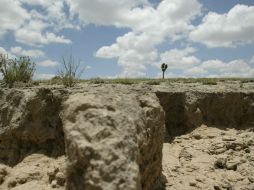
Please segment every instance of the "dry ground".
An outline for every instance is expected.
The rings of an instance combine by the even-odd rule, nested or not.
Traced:
[[[170,143],[164,143],[163,152],[163,173],[167,180],[166,187],[167,190],[190,190],[194,189],[217,190],[254,190],[254,134],[253,129],[240,130],[230,129],[222,129],[214,127],[208,127],[204,125],[188,134],[177,137]]]

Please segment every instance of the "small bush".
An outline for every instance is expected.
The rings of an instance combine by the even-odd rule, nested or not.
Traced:
[[[55,76],[48,81],[46,82],[50,85],[59,85],[63,83],[62,80],[63,79],[59,76]]]
[[[150,80],[146,82],[146,84],[151,85],[160,85],[160,80]]]
[[[67,87],[72,87],[76,84],[77,80],[82,73],[83,73],[84,69],[80,69],[80,61],[76,61],[72,54],[71,54],[67,60],[65,57],[62,57],[62,68],[63,69],[59,70],[59,76],[61,79],[63,85]]]
[[[124,78],[122,79],[116,79],[112,80],[112,82],[118,84],[131,85],[136,83],[137,81],[134,80],[136,79],[130,79]]]
[[[217,85],[217,80],[215,79],[202,79],[202,84],[205,85]]]
[[[3,80],[5,84],[6,84],[10,87],[12,87],[15,82],[18,82],[27,83],[32,80],[33,75],[35,70],[35,63],[31,62],[31,59],[28,57],[21,57],[18,59],[11,59],[6,55],[0,55],[0,72],[1,72],[3,76]]]
[[[95,84],[102,84],[106,83],[106,81],[100,78],[94,78],[90,80],[90,83]]]

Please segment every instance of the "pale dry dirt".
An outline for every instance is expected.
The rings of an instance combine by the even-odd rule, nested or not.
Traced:
[[[10,189],[15,190],[50,190],[54,189],[59,190],[63,190],[65,185],[65,166],[66,168],[65,159],[65,155],[57,158],[51,158],[42,154],[33,154],[28,156],[20,163],[13,167],[9,167],[5,165],[0,165],[0,190],[6,190]]]
[[[166,180],[166,190],[195,190],[199,189],[210,190],[254,190],[254,134],[253,129],[238,130],[226,128],[214,127],[202,125],[202,126],[185,135],[178,136],[171,142],[165,142],[163,148],[163,173]]]
[[[73,88],[64,88],[60,86],[45,86],[11,89],[0,89],[0,190],[50,190],[54,189],[83,190],[156,190],[192,190],[196,189],[221,190],[254,190],[254,83],[247,83],[241,84],[237,80],[215,85],[203,85],[199,83],[168,83],[153,86],[145,84],[126,85],[116,84],[80,84]],[[168,135],[164,141],[164,133]],[[160,179],[162,169],[164,173]]]

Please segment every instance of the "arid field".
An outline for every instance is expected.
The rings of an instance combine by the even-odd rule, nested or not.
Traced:
[[[197,189],[226,190],[254,190],[254,82],[250,80],[226,79],[200,79],[140,80],[123,79],[111,80],[94,79],[86,81],[81,81],[71,88],[64,87],[55,81],[40,81],[27,85],[17,84],[12,88],[0,87],[0,190],[46,190],[57,189],[80,190],[116,190],[120,189],[129,190],[193,190]]]

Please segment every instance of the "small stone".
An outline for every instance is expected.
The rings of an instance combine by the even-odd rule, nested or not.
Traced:
[[[248,177],[248,180],[252,183],[254,183],[254,177]]]
[[[216,137],[216,135],[210,134],[206,136],[211,139],[212,139]]]
[[[242,158],[240,160],[241,163],[246,163],[248,161],[246,159]]]
[[[251,152],[249,148],[246,148],[245,151],[245,153],[250,153]]]
[[[229,136],[225,136],[221,139],[224,141],[235,141],[237,139],[234,137]]]
[[[226,182],[226,183],[222,185],[223,188],[227,190],[234,190],[234,188],[230,183]]]
[[[4,176],[0,174],[0,186],[4,181]]]
[[[226,168],[226,159],[224,158],[220,158],[216,160],[214,164],[214,167],[217,169],[222,169]]]
[[[8,187],[11,188],[12,188],[16,186],[17,185],[17,181],[13,180],[11,180],[10,182],[9,180]]]
[[[196,186],[196,182],[190,182],[189,185],[192,186]]]
[[[198,140],[202,139],[202,136],[199,134],[193,134],[192,137]]]
[[[202,183],[206,182],[205,181],[205,179],[201,177],[196,178],[196,181]]]
[[[47,174],[49,178],[49,182],[52,182],[52,179],[53,181],[56,175],[59,171],[59,168],[53,168],[55,169],[51,169],[51,170],[47,172]]]
[[[220,186],[216,185],[214,185],[214,190],[221,190]]]
[[[5,166],[0,165],[0,185],[4,182],[5,176],[8,174],[7,169]]]
[[[226,163],[226,167],[228,170],[232,170],[236,171],[237,169],[237,167],[238,163]]]
[[[58,172],[56,175],[56,180],[58,185],[63,186],[64,186],[65,182],[65,176],[62,172]]]
[[[58,186],[56,179],[55,181],[54,179],[51,183],[51,187],[53,188],[57,188]]]

